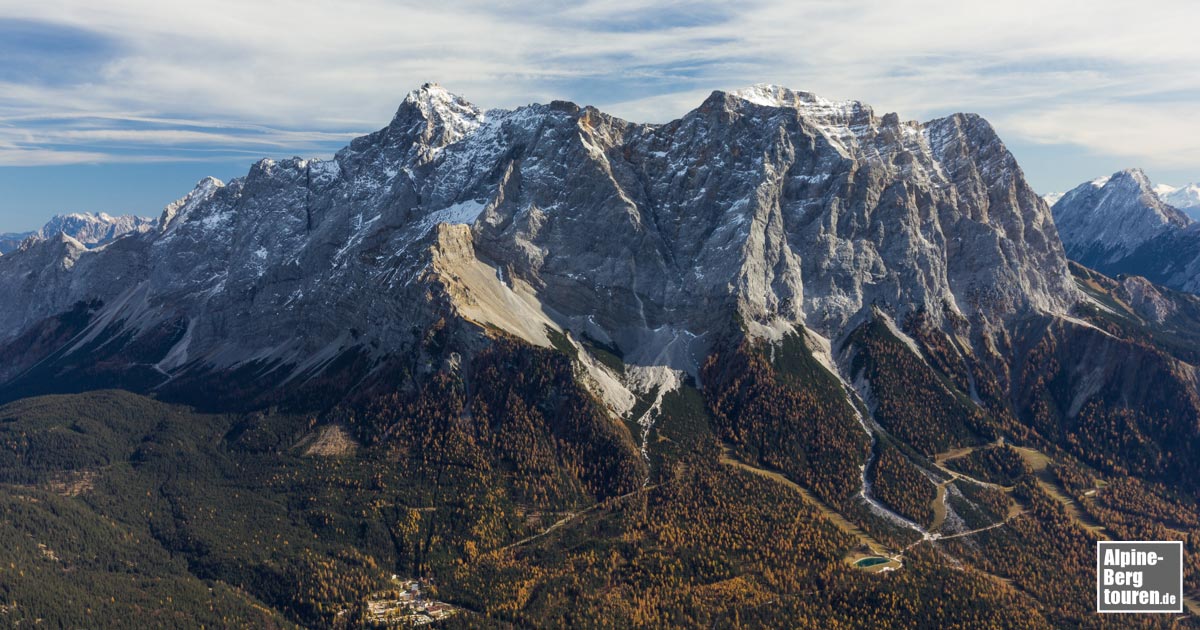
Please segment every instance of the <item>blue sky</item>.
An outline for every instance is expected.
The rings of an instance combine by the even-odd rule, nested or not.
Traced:
[[[634,121],[661,122],[683,115],[712,91],[767,82],[871,104],[878,113],[897,111],[903,118],[923,120],[958,111],[976,111],[992,121],[1039,192],[1061,191],[1085,180],[1131,166],[1143,166],[1155,181],[1176,185],[1200,179],[1200,36],[1200,2],[1159,0],[1146,2],[1037,0],[947,3],[943,0],[859,0],[708,2],[582,1],[567,5],[540,1],[404,3],[375,0],[215,0],[203,2],[45,0],[35,3],[0,0],[0,231],[32,229],[56,212],[85,211],[154,215],[207,174],[226,179],[242,174],[257,157],[329,156],[352,137],[384,126],[405,94],[425,81],[436,81],[483,107],[508,107],[560,98],[592,105]]]

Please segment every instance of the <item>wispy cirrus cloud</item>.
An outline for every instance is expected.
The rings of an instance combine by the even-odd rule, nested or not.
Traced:
[[[1052,106],[1004,119],[1007,127],[1023,137],[1046,145],[1071,144],[1087,147],[1098,153],[1124,157],[1129,160],[1138,160],[1162,166],[1194,170],[1200,176],[1200,129],[1193,127],[1197,105],[1174,102],[1161,103],[1151,107],[1135,102],[1116,102],[1093,108],[1070,105]],[[1146,150],[1152,151],[1152,155],[1141,154]]]
[[[106,161],[110,158],[109,154],[82,151],[29,148],[0,144],[0,165],[41,166],[45,166],[99,162]]]
[[[878,109],[922,119],[957,111],[977,111],[992,119],[1005,137],[1029,147],[1069,145],[1088,153],[1200,176],[1200,160],[1189,138],[1200,137],[1200,118],[1187,113],[1200,93],[1199,5],[1190,1],[1161,0],[1133,9],[1124,1],[1015,0],[1004,3],[949,3],[931,0],[859,0],[712,2],[585,1],[565,7],[541,1],[416,3],[377,0],[168,3],[146,0],[0,2],[0,122],[1,164],[191,159],[248,154],[330,154],[351,135],[382,127],[407,90],[434,79],[484,106],[507,107],[559,98],[594,104],[628,119],[663,122],[697,105],[710,90],[766,81],[871,103]],[[1066,180],[1051,174],[1041,176],[1048,184]]]

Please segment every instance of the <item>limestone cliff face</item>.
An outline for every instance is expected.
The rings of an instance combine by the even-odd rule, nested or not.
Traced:
[[[881,116],[859,102],[833,102],[771,85],[713,94],[693,112],[664,125],[635,124],[565,102],[486,112],[432,84],[411,92],[388,127],[353,141],[332,160],[265,160],[228,185],[210,178],[165,211],[156,228],[90,251],[61,238],[39,242],[0,261],[0,345],[82,301],[102,301],[88,335],[104,329],[133,340],[153,329],[162,345],[153,367],[168,378],[184,370],[225,369],[255,361],[312,371],[352,348],[376,356],[408,347],[432,321],[451,315],[547,345],[546,329],[568,329],[615,346],[633,363],[694,369],[717,336],[740,324],[755,335],[800,323],[834,339],[873,306],[899,319],[919,309],[935,322],[964,321],[980,332],[998,330],[1026,314],[1064,314],[1078,299],[1048,207],[1026,184],[1016,162],[987,122],[974,115],[957,115],[923,124]]]

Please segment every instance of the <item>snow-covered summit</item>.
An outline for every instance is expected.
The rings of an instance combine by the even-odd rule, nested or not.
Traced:
[[[426,83],[419,88],[410,92],[405,98],[393,120],[393,125],[411,125],[414,121],[413,112],[417,113],[419,118],[426,126],[426,133],[422,134],[424,140],[431,141],[436,146],[444,146],[458,141],[478,128],[484,119],[484,112],[461,96],[452,93],[436,83]]]

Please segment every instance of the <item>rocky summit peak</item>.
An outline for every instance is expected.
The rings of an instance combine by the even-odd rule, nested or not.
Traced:
[[[159,229],[164,231],[181,215],[202,202],[212,197],[215,192],[224,187],[225,183],[214,177],[208,176],[201,179],[187,195],[167,205],[159,219]]]
[[[1154,190],[1155,187],[1143,169],[1135,167],[1121,170],[1107,179],[1106,183],[1110,182],[1120,186],[1132,186],[1138,189],[1139,194],[1156,194]]]
[[[407,94],[392,122],[392,127],[411,130],[417,127],[422,140],[435,146],[443,146],[457,141],[478,127],[483,119],[483,111],[462,97],[451,92],[436,83],[426,83]]]
[[[1136,194],[1147,209],[1151,210],[1155,220],[1178,227],[1182,227],[1191,223],[1191,219],[1164,201],[1159,197],[1154,184],[1142,168],[1128,168],[1113,174],[1107,181],[1106,186],[1126,191],[1130,194]]]
[[[427,82],[407,94],[403,103],[408,104],[415,104],[423,107],[436,108],[443,107],[449,104],[457,102],[470,106],[462,97],[452,93],[437,83]]]

